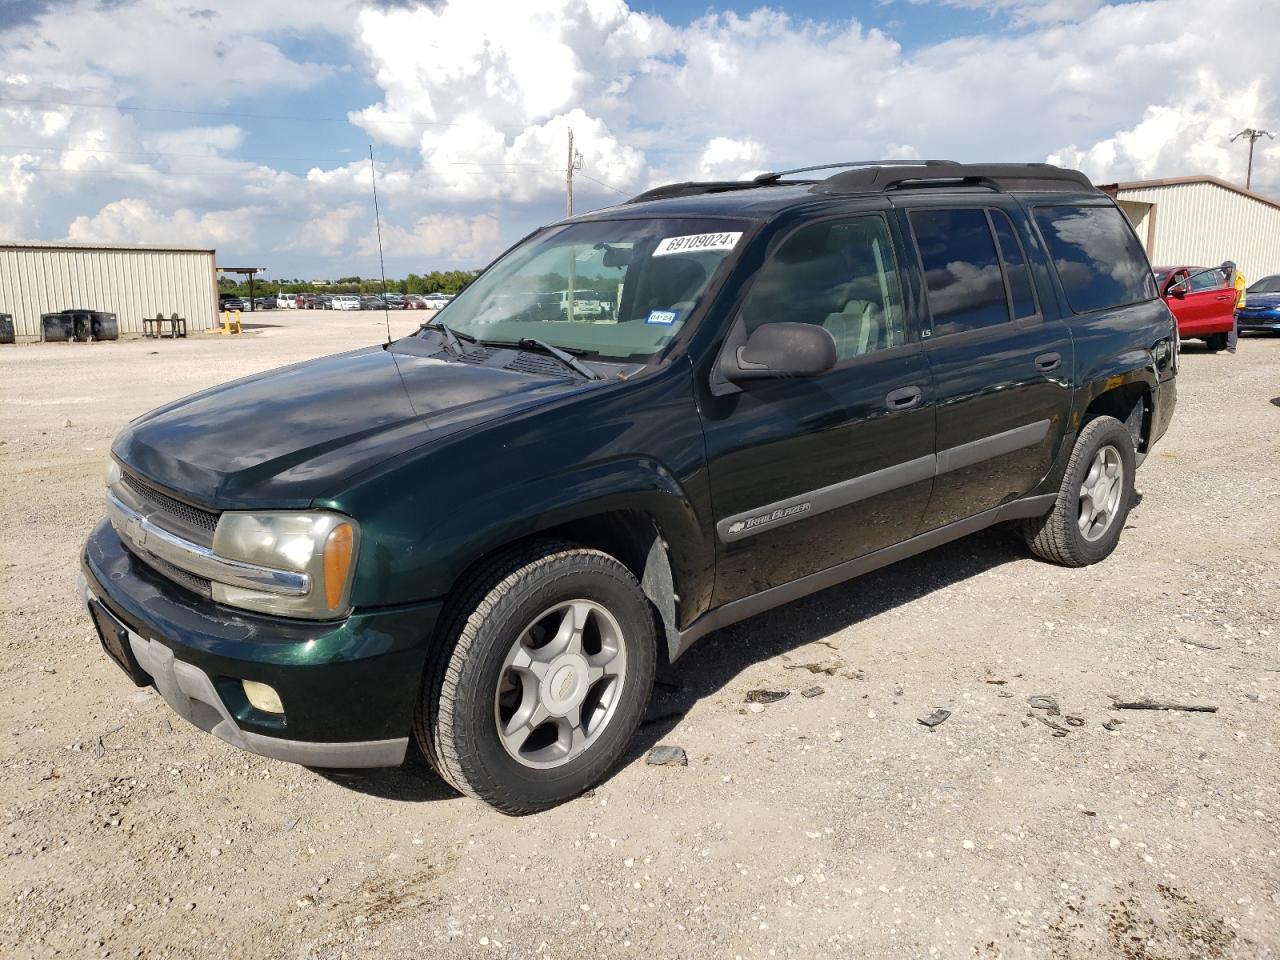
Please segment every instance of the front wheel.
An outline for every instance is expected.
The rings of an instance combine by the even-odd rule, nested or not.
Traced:
[[[1053,509],[1047,516],[1025,521],[1024,535],[1031,550],[1042,559],[1066,566],[1079,567],[1102,561],[1114,550],[1128,515],[1134,488],[1135,458],[1133,439],[1127,427],[1114,417],[1102,416],[1089,421],[1078,436]]]
[[[650,606],[631,571],[609,555],[563,542],[542,542],[497,559],[474,577],[457,607],[426,681],[415,730],[420,745],[437,771],[458,790],[513,815],[534,812],[567,801],[599,781],[619,759],[636,730],[650,695],[656,659],[656,630]]]

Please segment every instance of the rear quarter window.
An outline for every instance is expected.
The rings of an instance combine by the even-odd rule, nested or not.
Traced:
[[[1034,215],[1071,309],[1078,314],[1118,307],[1154,298],[1157,294],[1153,276],[1135,236],[1120,210],[1115,206],[1043,206],[1035,208]]]

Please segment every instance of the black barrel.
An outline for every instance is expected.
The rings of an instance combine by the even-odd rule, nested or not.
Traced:
[[[11,315],[7,314],[0,314],[0,344],[12,344],[16,342],[15,329],[14,323]]]
[[[70,316],[72,321],[72,335],[77,342],[88,342],[92,334],[92,320],[93,312],[86,310],[68,310],[63,313]]]
[[[94,341],[113,340],[119,340],[119,328],[116,314],[94,310],[91,315],[91,330]]]
[[[73,319],[67,313],[56,313],[42,314],[41,321],[42,339],[47,342],[60,342],[70,340],[73,334]]]

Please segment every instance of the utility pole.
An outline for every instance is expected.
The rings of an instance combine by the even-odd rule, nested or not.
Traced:
[[[1247,138],[1249,142],[1248,167],[1247,167],[1246,190],[1251,189],[1251,179],[1255,142],[1264,136],[1274,140],[1274,134],[1266,130],[1250,128],[1246,128],[1230,138],[1231,143],[1242,138]]]
[[[566,173],[567,216],[571,218],[573,214],[573,177],[575,170],[580,169],[583,162],[582,155],[575,150],[573,131],[571,127],[568,131],[568,141]],[[567,320],[573,322],[576,296],[576,248],[571,244],[568,249],[569,255],[567,305],[566,303]]]

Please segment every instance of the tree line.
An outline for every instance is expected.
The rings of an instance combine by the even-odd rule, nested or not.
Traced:
[[[276,293],[380,294],[383,290],[382,280],[352,276],[340,278],[328,283],[316,283],[312,281],[255,279],[254,284],[254,296],[265,296]],[[387,293],[414,294],[445,293],[456,294],[478,274],[478,270],[452,270],[448,271],[433,271],[425,275],[411,273],[406,278],[386,280]],[[238,281],[225,274],[219,280],[218,293],[248,297],[249,285],[247,278]]]

